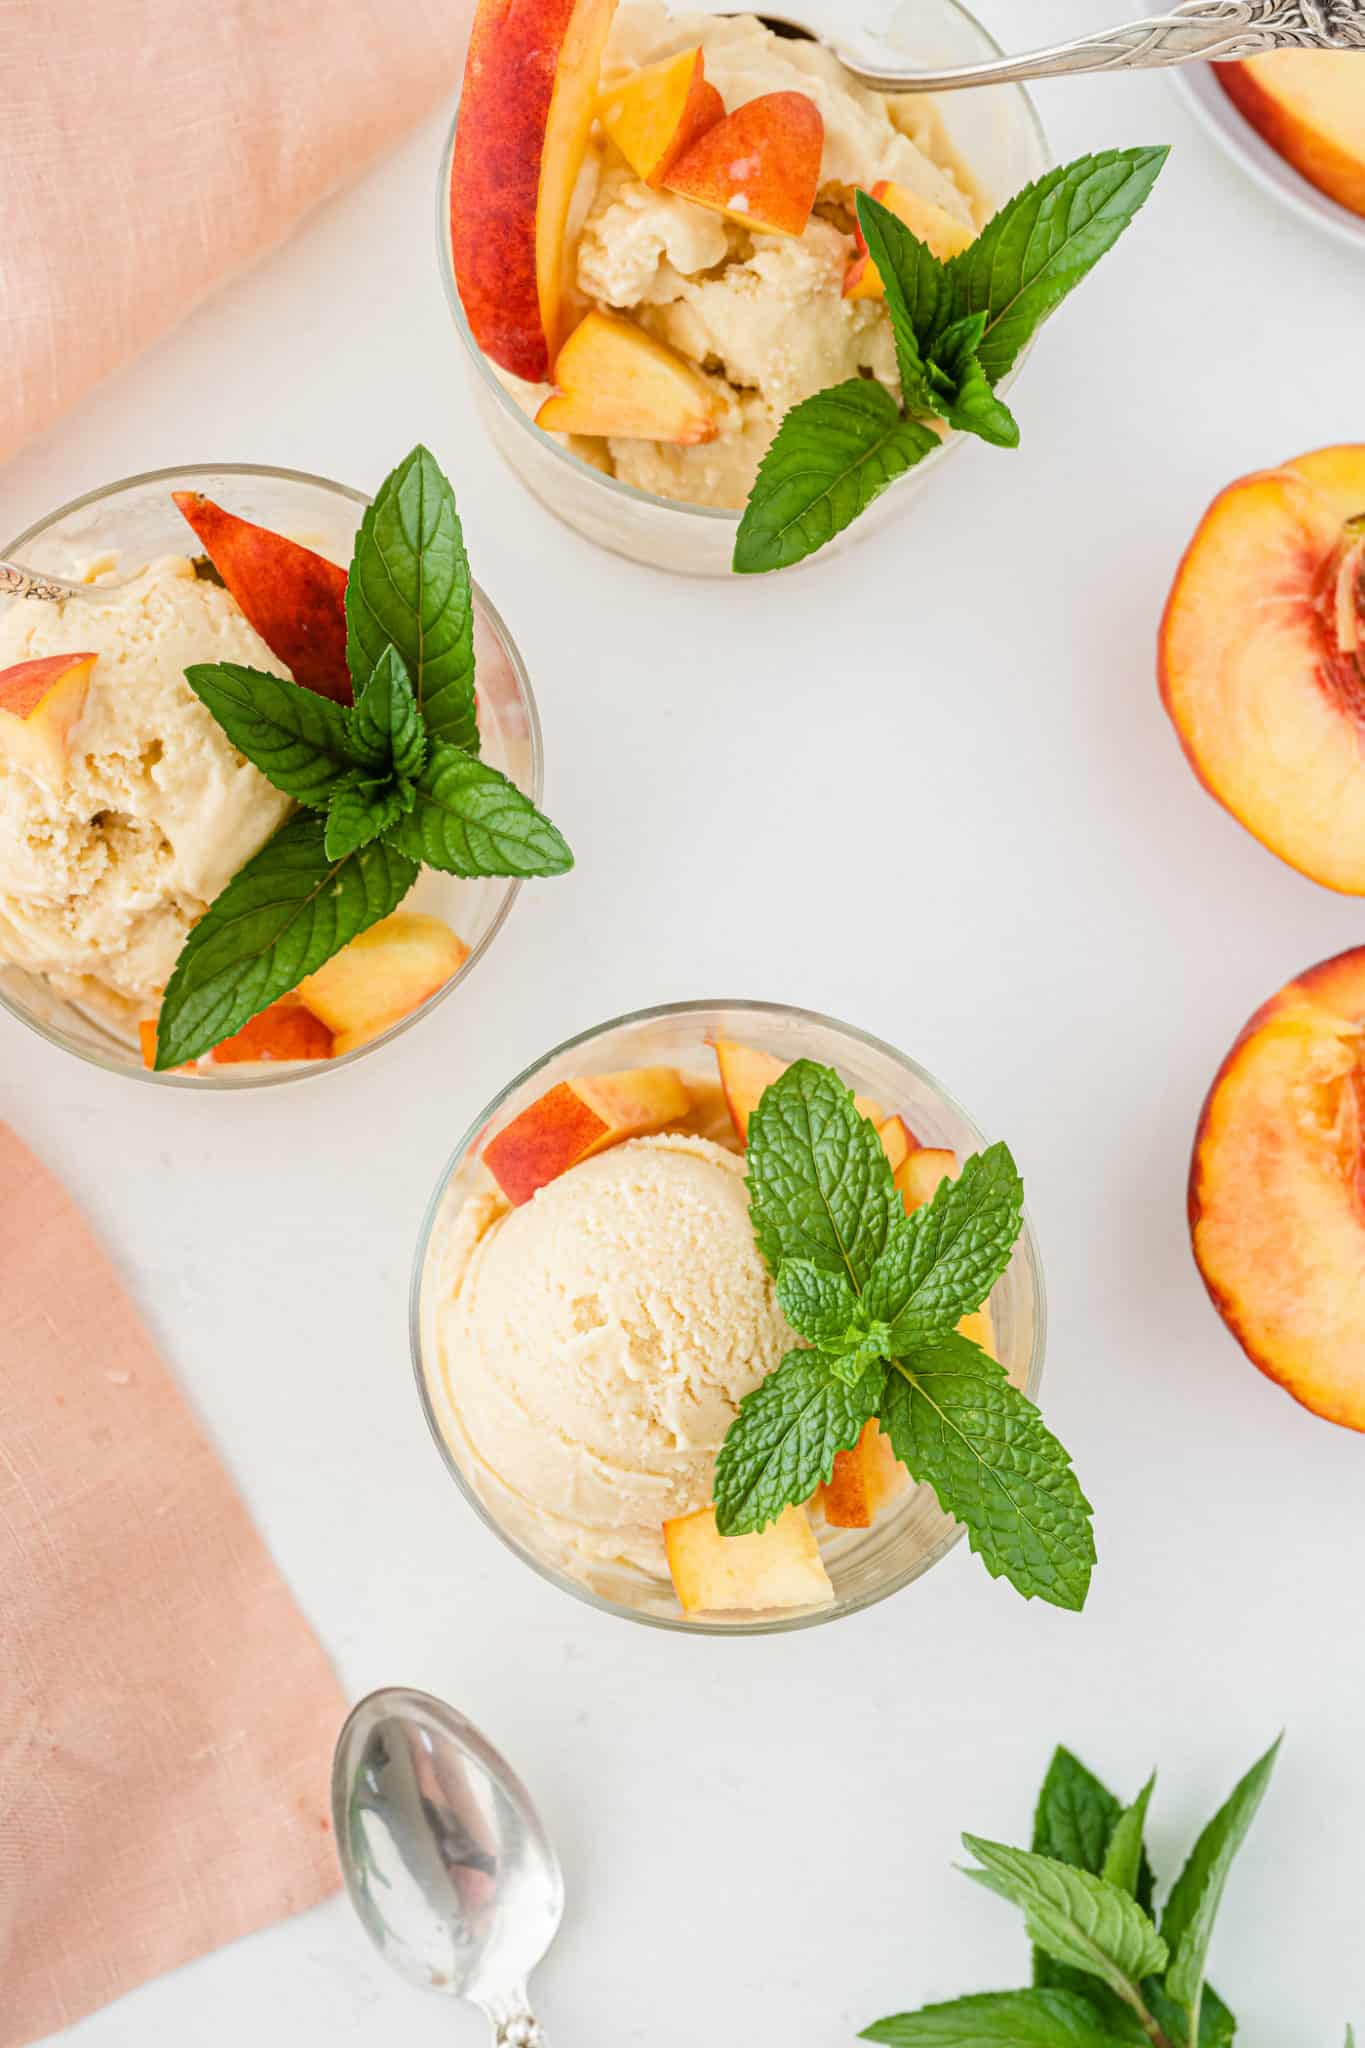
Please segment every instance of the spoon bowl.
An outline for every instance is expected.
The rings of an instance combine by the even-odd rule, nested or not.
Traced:
[[[563,1882],[558,1859],[526,1789],[504,1759],[464,1717],[442,1701],[419,1691],[397,1687],[374,1692],[354,1707],[338,1737],[332,1771],[333,1818],[338,1855],[350,1900],[381,1956],[410,1983],[465,1999],[484,2010],[504,2048],[543,2048],[544,2036],[527,2003],[527,1981],[554,1939],[563,1913]]]

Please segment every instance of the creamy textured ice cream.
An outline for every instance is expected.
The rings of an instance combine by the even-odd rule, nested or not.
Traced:
[[[494,1194],[473,1197],[456,1213],[445,1252],[434,1334],[455,1455],[496,1514],[564,1570],[586,1578],[599,1565],[622,1565],[662,1577],[666,1572],[661,1523],[710,1502],[715,1455],[744,1396],[774,1369],[796,1341],[779,1308],[750,1224],[742,1160],[710,1140],[686,1134],[634,1139],[572,1168],[516,1209]]]
[[[920,96],[887,97],[856,85],[827,49],[776,37],[753,17],[671,16],[659,0],[625,0],[615,19],[603,69],[604,85],[658,59],[701,45],[707,79],[719,90],[728,112],[764,94],[796,90],[814,102],[824,122],[824,143],[816,208],[800,237],[752,231],[731,218],[641,181],[599,130],[581,179],[571,230],[577,288],[587,305],[626,313],[706,374],[721,408],[720,431],[716,439],[691,446],[639,439],[572,440],[577,453],[639,489],[701,505],[740,508],[785,411],[814,392],[863,373],[898,391],[894,346],[883,301],[843,296],[844,273],[854,252],[853,190],[887,180],[933,203],[969,229],[975,224],[974,200],[944,138],[931,102]],[[544,387],[522,387],[528,405],[544,396]]]
[[[31,599],[0,607],[0,667],[77,649],[97,653],[84,708],[70,740],[69,780],[60,788],[0,756],[0,961],[43,972],[62,994],[83,1002],[124,1028],[151,1014],[192,923],[288,813],[291,804],[231,744],[184,680],[184,668],[194,662],[232,661],[285,674],[224,588],[197,577],[188,558],[168,556],[102,597],[57,604]]]

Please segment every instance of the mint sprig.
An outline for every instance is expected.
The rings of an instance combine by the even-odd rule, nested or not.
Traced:
[[[962,253],[943,263],[887,208],[860,189],[855,202],[862,237],[882,279],[901,385],[899,402],[879,383],[859,378],[816,394],[787,412],[759,472],[738,528],[732,566],[742,574],[791,566],[818,550],[859,516],[885,488],[940,444],[928,421],[1012,449],[1019,441],[1018,423],[994,389],[1033,334],[1124,231],[1146,199],[1169,151],[1159,147],[1102,152],[1059,167],[1011,198]]]
[[[422,863],[467,877],[555,875],[573,866],[565,839],[514,783],[478,758],[471,582],[452,490],[433,458],[420,446],[389,476],[362,522],[346,587],[347,651],[355,702],[346,708],[275,675],[231,663],[195,664],[186,679],[231,741],[277,788],[318,817],[294,816],[248,861],[191,931],[165,992],[157,1029],[156,1066],[161,1072],[196,1058],[233,1033],[403,900]]]
[[[714,1493],[718,1528],[724,1536],[757,1531],[830,1478],[836,1453],[854,1446],[868,1420],[878,1419],[897,1457],[966,1525],[971,1545],[994,1576],[1007,1576],[1021,1593],[1075,1609],[1083,1604],[1094,1559],[1089,1508],[1062,1447],[995,1360],[956,1331],[961,1318],[979,1308],[1008,1264],[1022,1224],[1022,1185],[1007,1147],[995,1144],[941,1184],[931,1201],[907,1217],[877,1132],[836,1073],[811,1061],[796,1061],[764,1092],[748,1123],[747,1172],[752,1226],[785,1316],[809,1348],[794,1351],[742,1404],[718,1456]]]
[[[1120,2048],[1125,2042],[1148,2048],[1229,2048],[1237,2029],[1230,2011],[1202,1981],[1208,1941],[1229,1869],[1263,1795],[1279,1747],[1278,1742],[1246,1775],[1200,1837],[1168,1900],[1159,1931],[1150,1911],[1154,1884],[1142,1838],[1153,1778],[1126,1809],[1068,1750],[1055,1753],[1039,1799],[1031,1852],[966,1834],[962,1839],[978,1865],[964,1873],[1020,1908],[1036,1950],[1035,1983],[1030,1989],[972,1995],[879,2020],[860,2037],[896,2048]],[[1355,2048],[1349,2026],[1345,2048]]]

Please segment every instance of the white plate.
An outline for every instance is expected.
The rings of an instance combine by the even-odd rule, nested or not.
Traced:
[[[1239,166],[1276,199],[1313,224],[1365,253],[1365,219],[1342,207],[1312,185],[1258,135],[1213,76],[1213,65],[1199,63],[1171,69],[1170,80],[1199,118]]]

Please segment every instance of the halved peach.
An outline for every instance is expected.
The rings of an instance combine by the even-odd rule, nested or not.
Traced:
[[[724,118],[725,108],[718,90],[705,79],[703,50],[698,47],[644,67],[603,93],[598,106],[603,128],[640,179],[651,184],[660,184],[682,154],[710,128]]]
[[[584,1077],[558,1084],[522,1111],[484,1147],[483,1158],[510,1205],[519,1206],[568,1169],[604,1149],[634,1137],[654,1134],[683,1119],[691,1108],[691,1096],[677,1070],[666,1066]]]
[[[83,713],[96,654],[81,652],[41,657],[18,663],[0,672],[0,752],[37,779],[62,788],[69,778],[69,744],[71,732]]]
[[[443,987],[468,956],[468,948],[442,919],[398,910],[359,935],[298,985],[299,999],[335,1034],[331,1051],[338,1058],[380,1036]]]
[[[566,264],[566,225],[596,110],[602,56],[617,0],[479,0],[471,29],[452,165],[450,211],[453,266],[462,302],[478,347],[504,369],[531,382],[544,382],[559,344]]]
[[[1203,1107],[1196,1134],[1189,1184],[1189,1213],[1195,1258],[1213,1302],[1253,1363],[1317,1415],[1365,1431],[1365,1298],[1359,1281],[1365,1261],[1365,948],[1354,949],[1319,964],[1282,988],[1251,1018],[1220,1068]]]
[[[345,705],[352,701],[353,691],[346,659],[345,571],[325,558],[275,532],[235,516],[201,494],[182,491],[171,494],[247,620],[300,686]]]
[[[767,1087],[786,1072],[790,1063],[760,1050],[727,1040],[709,1040],[716,1057],[721,1086],[736,1134],[742,1143],[747,1143],[749,1119]],[[855,1105],[860,1115],[883,1127],[887,1121],[885,1109],[870,1098],[855,1095]]]
[[[910,1483],[908,1472],[893,1452],[890,1440],[873,1418],[866,1424],[856,1446],[836,1454],[830,1481],[819,1487],[815,1501],[830,1526],[846,1528],[870,1528],[880,1510]]]
[[[819,186],[824,133],[823,119],[813,101],[802,93],[786,91],[766,94],[747,102],[709,129],[677,161],[663,181],[667,189],[755,230],[800,237],[809,219]]]
[[[1348,51],[1287,50],[1212,66],[1213,74],[1248,121],[1300,174],[1347,209],[1365,216],[1365,67],[1356,53]]]
[[[871,187],[871,196],[887,207],[941,261],[945,262],[968,246],[975,237],[975,229],[963,223],[944,208],[892,181],[880,180]],[[843,296],[852,298],[884,297],[885,287],[879,271],[868,252],[866,242],[855,216],[856,255],[849,262],[843,284]]]
[[[562,347],[554,365],[555,394],[542,402],[535,423],[546,431],[643,439],[685,445],[709,442],[719,433],[716,397],[704,377],[680,355],[628,319],[594,310],[586,315]]]
[[[829,1604],[835,1597],[804,1507],[789,1505],[773,1523],[756,1533],[726,1538],[719,1535],[713,1507],[664,1522],[663,1530],[670,1575],[684,1612],[758,1611]]]
[[[1365,512],[1365,443],[1321,450],[1235,482],[1216,499],[1199,526],[1177,573],[1160,630],[1159,672],[1162,697],[1194,771],[1212,795],[1273,852],[1309,876],[1345,893],[1365,894],[1365,575],[1357,521]]]

